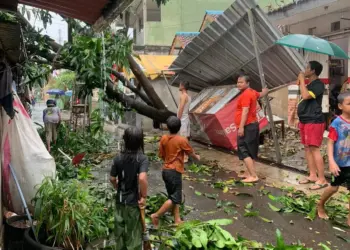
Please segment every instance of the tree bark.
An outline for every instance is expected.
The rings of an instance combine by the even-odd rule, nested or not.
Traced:
[[[112,74],[116,77],[128,88],[136,94],[147,104],[151,106],[153,106],[152,102],[149,99],[145,93],[138,89],[130,83],[130,81],[125,78],[121,73],[116,71],[117,70],[111,69],[110,69]]]
[[[159,122],[165,123],[167,119],[171,116],[174,116],[175,114],[166,109],[164,110],[159,110],[144,103],[136,100],[124,94],[114,90],[114,86],[113,83],[109,82],[107,84],[106,93],[109,98],[113,99],[118,102],[123,103],[121,104],[125,107],[129,107],[134,109],[140,114],[150,118]]]
[[[162,110],[166,110],[166,108],[164,104],[155,91],[153,87],[147,78],[143,73],[141,69],[137,63],[131,55],[128,55],[128,59],[130,66],[131,69],[135,76],[136,77],[146,93],[155,108]]]

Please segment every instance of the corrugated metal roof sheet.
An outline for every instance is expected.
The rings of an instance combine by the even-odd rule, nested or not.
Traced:
[[[39,8],[44,9],[58,13],[63,15],[81,20],[90,24],[93,24],[102,14],[103,10],[110,1],[108,0],[49,0],[18,0],[18,2],[24,4]]]
[[[255,19],[255,27],[266,81],[268,88],[274,88],[295,80],[300,70],[303,70],[303,59],[296,51],[274,44],[277,39],[281,37],[281,33],[269,22],[266,16],[254,0],[236,0],[230,7],[203,31],[188,44],[171,66],[172,69],[179,69],[178,73],[174,81],[177,85],[181,81],[185,80],[190,82],[190,86],[195,90],[200,90],[209,86],[232,84],[234,78],[243,71],[251,76],[253,88],[260,89],[260,80],[254,50],[247,12],[251,8]]]

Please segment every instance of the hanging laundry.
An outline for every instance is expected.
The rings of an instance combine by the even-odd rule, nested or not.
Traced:
[[[8,116],[12,119],[14,118],[15,112],[13,106],[12,85],[13,78],[10,66],[8,64],[6,61],[4,51],[0,50],[0,104],[5,110]]]

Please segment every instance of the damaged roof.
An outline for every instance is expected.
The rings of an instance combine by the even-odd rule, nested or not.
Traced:
[[[173,80],[176,85],[182,81],[189,81],[192,89],[198,91],[210,86],[232,84],[236,77],[243,72],[250,75],[252,87],[256,89],[260,89],[260,76],[258,70],[247,12],[251,9],[255,20],[255,26],[259,49],[267,86],[272,89],[296,80],[297,75],[303,68],[303,60],[300,54],[294,50],[274,44],[281,37],[281,33],[270,23],[267,17],[259,6],[257,6],[254,0],[236,0],[230,7],[187,45],[171,66],[171,70],[176,70],[177,74]]]
[[[48,10],[68,17],[78,19],[87,23],[94,26],[95,30],[100,30],[107,26],[111,22],[123,12],[134,0],[3,0],[0,4],[0,8],[12,11],[17,11],[17,4],[23,4],[31,6],[42,9]]]

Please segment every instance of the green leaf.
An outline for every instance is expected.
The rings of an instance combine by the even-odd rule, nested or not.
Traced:
[[[253,203],[252,202],[248,203],[245,207],[247,209],[251,209],[253,207]]]
[[[346,238],[338,234],[336,236],[340,239],[341,239],[346,242],[349,243],[350,243],[350,238]]]
[[[200,230],[200,240],[203,247],[206,248],[208,244],[208,236],[206,232],[202,230]]]
[[[192,234],[192,244],[197,248],[201,248],[202,246],[201,241],[199,237],[194,237]]]
[[[233,215],[234,214],[238,212],[232,209],[233,208],[225,207],[224,210],[225,213],[229,215]]]
[[[203,194],[201,192],[197,191],[195,191],[195,193],[197,196],[201,196]]]
[[[324,250],[331,250],[328,246],[322,243],[320,243],[319,246]]]
[[[259,216],[259,212],[257,211],[252,211],[246,210],[245,215],[244,213],[244,217],[254,217]]]
[[[268,219],[261,216],[258,217],[263,220],[263,221],[268,223],[272,223],[273,221]]]
[[[232,224],[233,221],[229,219],[215,219],[217,220],[212,220],[205,222],[210,225],[225,226]]]
[[[277,200],[276,199],[276,197],[270,194],[268,194],[269,199],[273,201]]]
[[[227,193],[229,190],[227,186],[225,186],[223,190],[223,193]]]
[[[279,249],[284,249],[285,247],[285,245],[283,237],[279,229],[276,230],[277,247]]]
[[[281,209],[274,206],[270,203],[268,203],[269,206],[271,210],[275,211],[276,212],[280,212],[281,210]]]
[[[204,193],[204,196],[210,199],[211,199],[215,200],[218,196],[218,194],[214,194]]]

